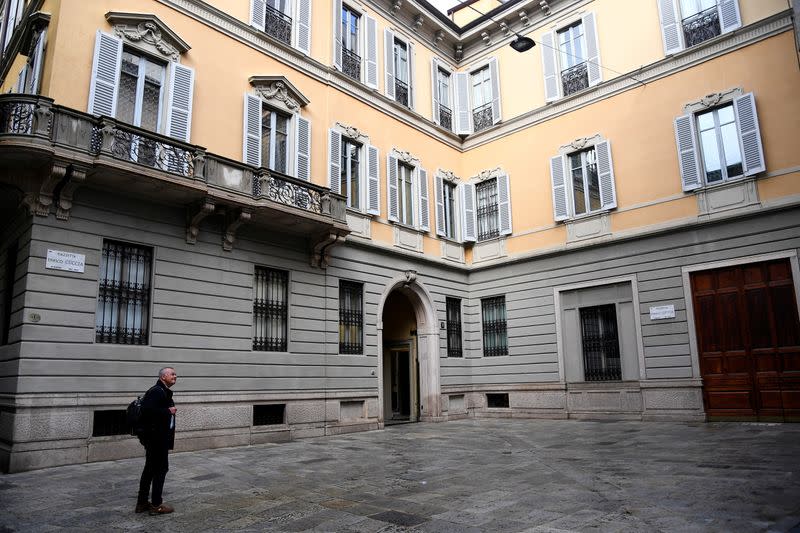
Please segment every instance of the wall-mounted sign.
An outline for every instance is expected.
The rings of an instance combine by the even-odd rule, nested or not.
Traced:
[[[47,249],[46,269],[53,269],[73,272],[84,273],[85,269],[85,255],[69,252]]]
[[[650,319],[655,320],[675,318],[675,309],[674,305],[667,305],[661,306],[650,307]]]

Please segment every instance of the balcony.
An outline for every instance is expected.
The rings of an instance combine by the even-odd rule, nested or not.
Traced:
[[[446,106],[440,103],[439,106],[439,125],[448,130],[452,132],[452,110]]]
[[[276,39],[288,45],[291,45],[291,39],[292,19],[288,16],[280,11],[268,5],[265,5],[266,12],[265,19],[265,32]]]
[[[715,6],[683,19],[682,24],[684,35],[685,44],[686,48],[696,45],[721,34],[721,29],[717,7]]]
[[[473,129],[476,133],[493,125],[492,105],[491,102],[473,109],[473,123],[474,127]]]
[[[566,96],[572,94],[589,87],[587,64],[586,62],[582,62],[561,72],[563,95]]]
[[[395,78],[395,100],[399,103],[407,107],[410,107],[409,94],[409,88],[407,84],[399,79]]]
[[[48,216],[54,206],[57,218],[68,219],[72,191],[79,186],[93,187],[133,195],[161,203],[191,206],[199,204],[214,205],[209,211],[218,213],[247,212],[248,223],[264,226],[276,231],[304,235],[344,235],[348,233],[345,213],[346,199],[326,188],[263,168],[257,168],[207,152],[204,148],[119,122],[109,117],[97,117],[55,104],[49,98],[16,94],[0,95],[0,169],[0,183],[8,182],[25,192],[32,211],[41,216]]]
[[[357,54],[343,47],[342,50],[342,72],[346,75],[357,81],[361,81],[361,57]]]

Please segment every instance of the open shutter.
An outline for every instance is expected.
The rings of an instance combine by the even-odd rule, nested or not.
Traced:
[[[490,58],[489,63],[490,81],[492,92],[492,123],[496,124],[501,121],[501,112],[500,91],[499,78],[498,63],[496,58]]]
[[[333,66],[337,69],[341,71],[343,67],[343,50],[342,17],[342,0],[332,0],[333,8]]]
[[[738,0],[719,0],[717,3],[717,8],[719,16],[720,25],[722,33],[726,33],[742,27],[742,23],[739,8]]]
[[[298,115],[296,118],[296,133],[295,144],[297,152],[296,155],[296,178],[306,181],[310,181],[310,168],[311,146],[310,121]]]
[[[502,175],[497,178],[498,196],[498,211],[499,231],[500,235],[508,235],[512,233],[510,187],[510,181],[508,175]]]
[[[380,197],[379,174],[379,151],[377,147],[371,145],[367,145],[367,214],[380,215]]]
[[[435,195],[436,208],[435,212],[436,224],[436,235],[442,237],[446,237],[446,227],[444,197],[444,181],[442,176],[436,174],[435,181]]]
[[[189,142],[190,138],[194,76],[194,69],[172,62],[170,69],[169,101],[166,128],[166,135],[185,142]]]
[[[439,61],[434,57],[431,61],[432,101],[432,118],[435,124],[440,124],[439,103],[439,97],[437,87],[438,69]]]
[[[426,232],[430,231],[429,214],[429,199],[427,171],[419,166],[417,169],[418,180],[419,204],[419,229]]]
[[[558,78],[557,57],[557,52],[555,45],[554,32],[547,32],[542,37],[541,55],[542,53],[545,94],[545,100],[548,102],[558,99],[560,94],[560,83]]]
[[[14,93],[15,92],[20,94],[25,93],[26,86],[25,82],[27,77],[28,67],[27,62],[19,72],[17,81],[16,81]]]
[[[475,205],[476,203],[476,194],[474,184],[465,183],[457,185],[460,191],[460,195],[462,210],[462,240],[466,242],[476,242],[477,215]]]
[[[34,54],[34,60],[32,68],[33,69],[31,87],[31,94],[40,94],[40,86],[44,57],[44,48],[46,33],[45,29],[38,34]]]
[[[298,0],[297,27],[297,41],[296,48],[307,55],[310,55],[311,37],[311,0]]]
[[[243,152],[243,161],[247,164],[256,167],[261,167],[261,145],[262,115],[261,111],[262,103],[260,98],[249,94],[245,94],[244,99],[244,129]]]
[[[598,180],[599,182],[601,206],[604,209],[609,209],[617,207],[615,188],[615,181],[613,169],[613,163],[611,154],[610,141],[603,141],[595,146],[597,160]]]
[[[589,86],[594,86],[602,81],[602,71],[600,63],[599,42],[595,14],[591,12],[583,16],[582,19],[587,50],[587,69]]]
[[[96,38],[88,107],[88,114],[115,116],[122,49],[122,41],[115,36],[98,31]]]
[[[266,7],[266,0],[251,0],[250,9],[250,25],[255,27],[262,31],[266,30],[265,29]]]
[[[415,104],[415,96],[414,98],[415,90],[415,48],[414,43],[409,41],[407,44],[408,58],[408,78],[409,108],[414,110]]]
[[[566,185],[565,157],[561,155],[550,158],[550,166],[552,186],[554,221],[561,221],[569,218],[568,199],[568,193]]]
[[[377,45],[378,35],[377,22],[375,18],[366,15],[366,50],[365,81],[366,85],[374,89],[378,89]]]
[[[386,29],[384,33],[385,35],[385,42],[384,46],[385,50],[385,89],[388,97],[393,100],[395,99],[395,75],[394,52],[394,33],[390,30]]]
[[[699,155],[696,144],[696,135],[693,115],[689,114],[675,118],[675,125],[676,141],[678,152],[680,170],[683,190],[687,192],[699,188],[702,184],[701,172],[699,164]]]
[[[398,178],[398,159],[390,155],[387,158],[387,184],[388,196],[387,200],[388,204],[388,221],[399,222],[399,201]]]
[[[331,128],[328,133],[329,142],[328,165],[328,181],[331,192],[338,194],[342,194],[341,187],[341,134]]]
[[[670,55],[683,50],[682,37],[682,30],[680,22],[680,18],[676,10],[678,0],[658,0],[658,3],[664,49],[664,55]]]
[[[745,175],[752,175],[766,170],[758,120],[754,97],[752,93],[748,93],[734,100],[734,108],[736,116],[738,132],[740,137]]]
[[[469,97],[470,95],[470,77],[469,73],[454,73],[452,77],[455,89],[454,93],[455,123],[455,133],[460,134],[467,134],[471,133],[471,117]]]

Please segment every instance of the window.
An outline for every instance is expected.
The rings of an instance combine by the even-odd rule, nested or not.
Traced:
[[[354,79],[361,80],[361,63],[359,34],[360,18],[360,14],[353,11],[347,6],[343,4],[341,12],[341,21],[342,27],[341,32],[342,38],[341,42],[342,50],[342,72]]]
[[[14,291],[14,287],[16,279],[17,253],[19,244],[16,240],[6,249],[5,260],[5,267],[3,283],[2,330],[0,330],[0,345],[4,345],[9,343],[9,336],[11,328],[11,320]]]
[[[398,37],[391,30],[385,29],[385,45],[386,91],[389,98],[405,106],[413,109],[413,71],[414,49],[413,44]]]
[[[473,117],[474,132],[478,132],[492,125],[492,92],[489,65],[476,71],[471,74]]]
[[[165,63],[155,61],[133,51],[123,50],[120,71],[116,118],[133,125],[152,131],[159,131],[160,122],[163,100],[163,90],[165,78]]]
[[[444,236],[451,239],[457,239],[456,226],[456,191],[457,189],[456,184],[446,181],[442,181],[443,208],[443,216]]]
[[[450,93],[450,86],[451,74],[441,68],[436,68],[435,91],[436,102],[438,102],[437,115],[437,123],[447,130],[452,130],[452,107]]]
[[[553,32],[544,33],[541,50],[543,64],[546,102],[552,101],[595,85],[602,81],[597,30],[594,13],[587,13],[578,20]]]
[[[375,90],[378,86],[377,51],[378,34],[376,19],[360,11],[352,5],[345,4],[340,0],[332,0],[334,27],[333,65],[344,74],[353,79],[364,83]]]
[[[455,132],[459,134],[467,134],[480,131],[501,121],[500,92],[497,58],[490,58],[487,63],[470,71],[453,74],[455,118]]]
[[[93,416],[92,437],[120,435],[130,435],[131,429],[127,420],[127,415],[125,410],[101,410],[97,411],[93,411]]]
[[[483,241],[511,234],[512,230],[510,192],[510,177],[498,168],[490,171],[482,171],[479,180],[474,178],[477,183],[467,183],[459,184],[455,189],[460,192],[456,205],[461,215],[460,237],[462,241],[467,242]],[[437,212],[444,212],[444,205],[440,206],[437,199]],[[444,228],[440,228],[439,236],[444,236]],[[442,199],[444,203],[444,194]]]
[[[273,404],[271,405],[253,405],[253,426],[274,425],[280,425],[285,424],[285,404]]]
[[[703,102],[709,98],[686,106],[690,113],[674,119],[683,191],[690,191],[706,185],[716,184],[744,176],[754,175],[766,169],[754,96],[751,92],[740,96],[739,89],[721,94],[712,100],[719,101],[716,107],[709,108]]]
[[[35,94],[39,94],[40,90],[40,83],[43,66],[44,56],[44,49],[46,37],[46,28],[34,33],[33,41],[26,62],[21,70],[19,76],[16,89],[18,93]]]
[[[453,298],[448,297],[446,300],[446,307],[447,347],[447,357],[462,357],[461,315],[461,299]]]
[[[343,138],[341,148],[341,165],[340,194],[347,197],[347,207],[355,209],[360,209],[361,188],[360,185],[361,180],[360,161],[359,155],[360,155],[361,146],[348,138]]]
[[[25,5],[24,0],[5,0],[0,2],[0,39],[2,43],[2,49],[4,53],[16,28],[22,21],[22,16]]]
[[[253,351],[287,351],[288,299],[288,272],[256,266],[254,280],[253,319]]]
[[[387,173],[389,220],[422,231],[429,231],[429,210],[427,172],[422,168],[418,166],[418,160],[408,154],[403,154],[395,150],[387,156]]]
[[[498,204],[497,183],[497,179],[491,179],[476,185],[477,205],[477,213],[478,241],[488,240],[499,236],[498,217]]]
[[[615,304],[592,307],[580,308],[580,315],[583,357],[584,365],[584,380],[589,381],[598,381],[621,380],[621,368]]]
[[[290,119],[287,115],[271,109],[264,104],[262,107],[262,130],[261,141],[262,145],[261,152],[262,158],[260,166],[285,174],[288,173],[288,162],[289,140],[288,136]]]
[[[551,158],[551,174],[553,190],[554,220],[559,221],[575,217],[608,210],[616,207],[616,194],[610,143],[598,135],[588,142],[594,142],[592,147],[577,151],[572,151],[574,142],[562,147],[562,155]]]
[[[359,283],[341,280],[339,287],[339,353],[344,354],[363,354],[363,286]]]
[[[510,404],[509,403],[509,393],[486,393],[487,407],[490,408],[508,408]]]
[[[400,210],[399,223],[410,226],[414,226],[414,188],[413,177],[414,169],[406,164],[401,163],[398,165],[399,177],[399,194]]]
[[[508,355],[505,296],[481,299],[482,313],[483,346],[484,356],[495,356]]]
[[[395,76],[395,100],[405,106],[410,106],[409,91],[409,64],[408,47],[406,43],[395,37],[393,47],[393,57]]]
[[[152,265],[152,249],[132,244],[107,240],[103,244],[99,275],[100,279],[96,313],[96,342],[103,343],[144,345],[148,343],[148,330],[150,306],[150,289]]]
[[[276,40],[299,50],[306,54],[310,54],[311,24],[311,0],[251,0],[250,24]]]
[[[738,0],[660,0],[658,2],[664,48],[666,55],[672,54],[738,28],[742,25]]]
[[[332,192],[346,197],[347,207],[350,209],[377,215],[379,211],[379,156],[377,148],[368,144],[369,139],[354,128],[339,126],[329,130],[329,186]]]

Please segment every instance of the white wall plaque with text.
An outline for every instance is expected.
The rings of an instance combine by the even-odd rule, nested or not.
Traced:
[[[47,249],[46,269],[53,269],[73,272],[84,273],[85,269],[85,255],[69,252]]]
[[[650,319],[655,320],[675,318],[675,309],[674,305],[667,305],[661,306],[650,307]]]

